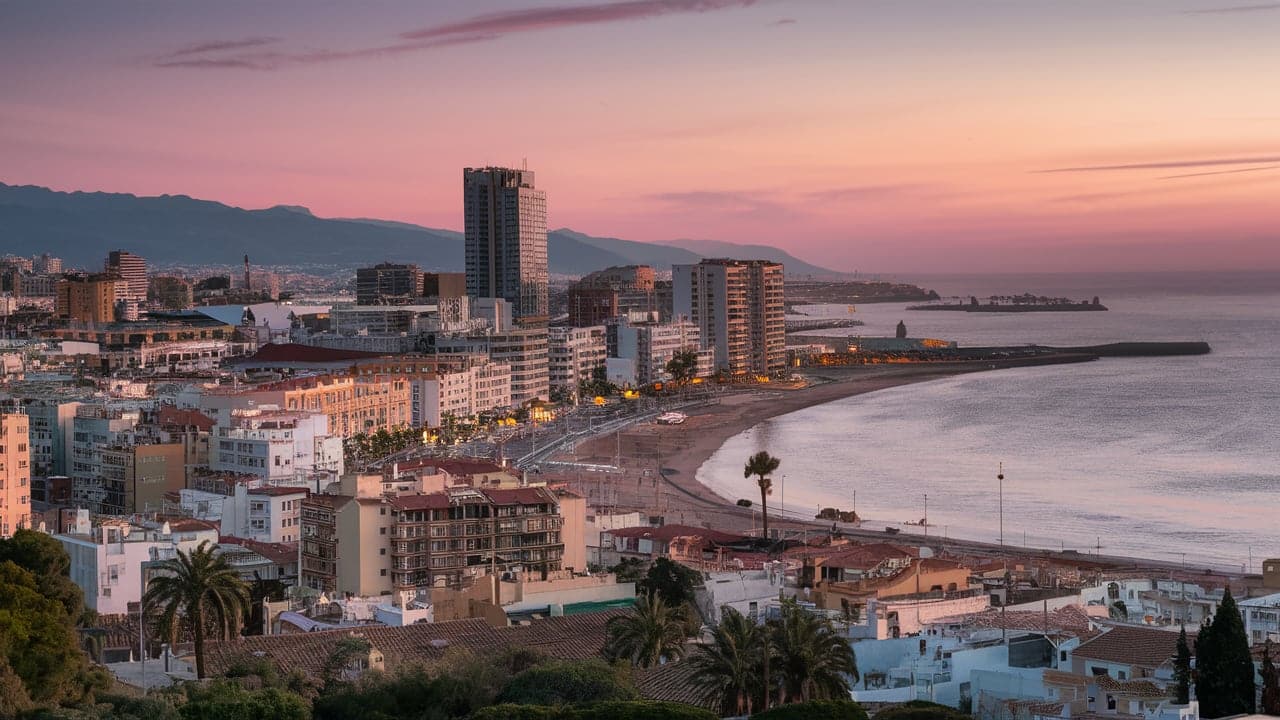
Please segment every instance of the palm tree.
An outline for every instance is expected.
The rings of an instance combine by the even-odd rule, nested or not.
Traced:
[[[639,667],[649,667],[670,660],[680,659],[685,653],[685,608],[669,606],[659,595],[651,593],[639,597],[633,614],[612,618],[607,625],[606,654],[611,660],[624,659]]]
[[[801,608],[793,601],[784,601],[781,611],[781,619],[770,626],[784,702],[798,701],[803,702],[813,699],[848,698],[851,689],[849,679],[856,681],[859,677],[855,656],[849,642],[838,633],[829,620]]]
[[[160,633],[172,643],[176,643],[180,622],[186,624],[193,634],[195,649],[197,679],[205,676],[204,646],[206,633],[212,619],[219,639],[227,639],[237,631],[249,600],[249,589],[227,562],[226,558],[215,554],[215,548],[206,540],[189,553],[179,550],[175,558],[159,564],[160,574],[151,579],[143,599],[144,609],[163,608],[159,620]]]
[[[763,537],[769,538],[769,531],[767,509],[767,496],[771,493],[772,481],[768,476],[777,470],[780,465],[780,460],[772,456],[767,451],[760,451],[750,457],[744,468],[744,478],[749,478],[753,475],[757,477],[757,483],[761,492],[761,506],[763,530]]]
[[[768,637],[761,627],[731,607],[725,606],[722,610],[722,620],[711,632],[712,638],[710,643],[699,647],[698,651],[689,661],[694,669],[689,682],[696,688],[703,691],[705,699],[716,704],[725,714],[750,715],[756,698],[761,697],[763,684],[760,679],[760,662],[763,658]]]

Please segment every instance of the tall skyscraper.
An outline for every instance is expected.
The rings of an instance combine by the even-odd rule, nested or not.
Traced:
[[[695,265],[673,265],[673,312],[697,324],[701,334],[702,348],[713,349],[716,367],[732,374],[765,374],[784,369],[786,362],[784,308],[784,269],[782,264],[758,260],[707,259]]]
[[[548,301],[547,228],[545,193],[534,188],[534,173],[529,170],[488,167],[464,169],[465,259],[467,294],[474,298],[501,298],[511,303],[513,319],[523,325],[545,323],[549,316]]]
[[[141,303],[146,301],[148,285],[146,263],[145,259],[132,253],[122,250],[110,251],[105,264],[105,273],[118,277],[125,282],[116,284],[116,300],[129,300]]]
[[[27,415],[19,413],[0,413],[0,538],[12,536],[17,529],[30,526],[30,471],[29,425]]]

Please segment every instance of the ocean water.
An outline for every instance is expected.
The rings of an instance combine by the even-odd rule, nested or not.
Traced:
[[[752,481],[742,479],[741,467],[750,454],[764,448],[782,459],[770,505],[784,502],[788,514],[811,516],[819,506],[855,507],[871,527],[919,520],[927,513],[930,534],[993,540],[1000,534],[998,464],[1003,462],[1003,531],[1006,542],[1103,554],[1130,554],[1170,561],[1239,568],[1280,552],[1280,273],[925,276],[913,280],[946,296],[1032,293],[1081,299],[1099,296],[1110,312],[1006,315],[907,311],[904,305],[858,305],[854,316],[867,324],[848,333],[891,337],[898,320],[905,320],[910,336],[954,339],[962,345],[1084,345],[1129,340],[1206,340],[1214,353],[1199,357],[1103,359],[1092,363],[980,373],[898,387],[809,408],[763,422],[728,441],[698,472],[699,479],[731,497],[759,497]],[[848,316],[844,305],[815,308],[814,313]]]

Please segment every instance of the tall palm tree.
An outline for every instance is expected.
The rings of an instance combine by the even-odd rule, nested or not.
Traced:
[[[849,680],[857,681],[859,675],[855,655],[849,642],[836,631],[830,620],[801,608],[793,601],[784,601],[780,619],[771,625],[770,630],[784,702],[803,702],[813,699],[848,698],[851,689]]]
[[[611,619],[608,624],[605,651],[609,659],[625,659],[638,667],[649,667],[670,660],[680,659],[685,653],[685,608],[667,605],[660,596],[650,593],[639,598],[632,614]]]
[[[715,703],[723,713],[741,716],[752,714],[754,702],[763,695],[760,664],[766,649],[767,636],[763,628],[731,607],[725,606],[722,610],[722,620],[711,632],[713,638],[709,644],[702,645],[689,661],[695,670],[689,678],[692,685],[703,692],[706,700]]]
[[[772,456],[766,451],[760,451],[750,457],[744,468],[744,478],[757,477],[757,483],[761,492],[761,506],[763,530],[763,537],[768,538],[769,534],[767,507],[767,496],[771,494],[772,482],[770,475],[777,470],[780,465],[780,460]]]
[[[172,643],[176,643],[180,624],[186,624],[194,638],[197,678],[205,677],[205,636],[212,620],[219,639],[228,639],[237,631],[249,600],[249,588],[230,566],[225,557],[217,555],[208,541],[203,541],[189,553],[179,550],[175,558],[159,564],[161,573],[150,580],[143,601],[145,609],[162,608],[159,624],[160,633]]]

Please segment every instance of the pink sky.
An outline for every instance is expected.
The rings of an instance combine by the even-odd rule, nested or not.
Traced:
[[[1280,3],[1232,0],[832,2],[709,0],[637,0],[619,3],[259,3],[189,4],[50,2],[5,5],[0,21],[0,182],[146,194],[181,193],[247,207],[300,204],[323,216],[364,216],[459,229],[462,166],[527,162],[548,194],[551,226],[639,240],[697,238],[773,244],[826,267],[871,272],[1280,268],[1280,42]]]

